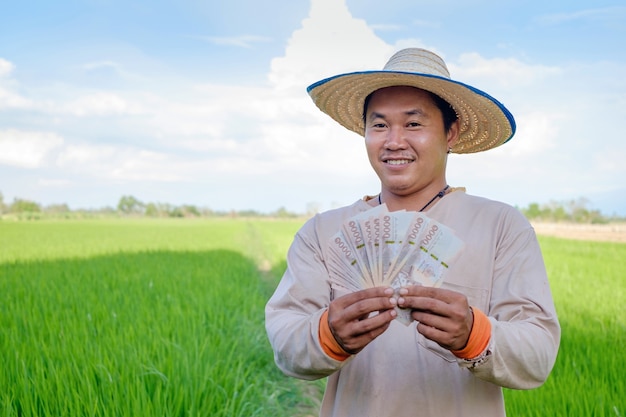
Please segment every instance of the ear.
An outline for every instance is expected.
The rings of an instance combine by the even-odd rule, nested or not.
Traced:
[[[453,122],[448,132],[447,133],[447,143],[448,149],[452,149],[458,140],[459,136],[460,126],[459,120],[455,120],[457,121]]]

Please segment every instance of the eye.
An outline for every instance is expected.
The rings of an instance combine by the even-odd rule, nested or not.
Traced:
[[[422,124],[416,121],[412,121],[407,123],[407,127],[414,128],[421,127],[422,125]]]
[[[379,131],[383,130],[387,128],[387,124],[385,122],[381,121],[374,121],[376,122],[372,122],[368,125],[368,129]]]

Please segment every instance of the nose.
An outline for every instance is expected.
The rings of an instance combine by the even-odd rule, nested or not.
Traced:
[[[395,127],[389,129],[386,137],[385,144],[385,148],[389,150],[399,150],[407,148],[407,142],[402,129]]]

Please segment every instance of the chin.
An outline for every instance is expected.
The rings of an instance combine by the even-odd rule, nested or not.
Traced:
[[[385,186],[388,192],[389,192],[397,196],[403,197],[408,196],[414,193],[414,191],[411,187],[410,185],[406,186]]]

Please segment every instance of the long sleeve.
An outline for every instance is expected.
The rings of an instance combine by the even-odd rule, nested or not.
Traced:
[[[537,240],[531,226],[526,226],[518,233],[508,236],[503,236],[497,247],[491,297],[488,314],[492,323],[492,340],[489,347],[491,357],[479,366],[472,368],[472,372],[478,377],[508,388],[527,389],[539,386],[546,380],[555,362],[560,340],[560,328],[553,303],[544,265]]]
[[[331,291],[328,274],[322,258],[315,228],[316,218],[308,221],[297,234],[289,250],[287,258],[287,269],[278,287],[266,306],[266,328],[269,339],[275,353],[275,363],[285,374],[304,379],[315,379],[327,376],[341,368],[345,362],[335,360],[325,354],[320,345],[318,335],[320,317],[329,304]]]
[[[459,193],[449,196],[452,203],[456,197],[464,211],[452,213],[443,205],[432,213],[454,229],[465,243],[464,251],[446,277],[446,284],[453,289],[468,295],[471,304],[477,306],[490,318],[492,325],[492,335],[486,359],[470,369],[475,376],[503,387],[525,389],[537,387],[545,381],[553,367],[559,347],[560,329],[539,244],[534,231],[529,223],[518,211],[507,205]],[[467,365],[465,361],[459,360],[460,365]]]

